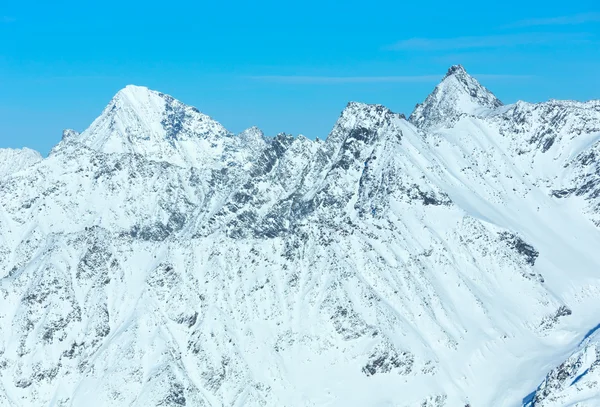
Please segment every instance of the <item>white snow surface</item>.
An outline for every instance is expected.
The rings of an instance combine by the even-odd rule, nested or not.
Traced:
[[[0,178],[6,177],[32,166],[42,160],[42,156],[36,151],[27,148],[19,149],[6,149],[2,148],[0,151]]]
[[[132,85],[119,92],[97,120],[84,132],[67,131],[49,156],[0,151],[0,406],[312,406],[435,407],[600,406],[598,325],[600,312],[600,102],[551,101],[539,104],[520,103],[504,106],[460,66],[455,66],[408,120],[382,106],[349,102],[325,142],[282,134],[270,139],[255,127],[235,136],[209,117],[167,95]]]

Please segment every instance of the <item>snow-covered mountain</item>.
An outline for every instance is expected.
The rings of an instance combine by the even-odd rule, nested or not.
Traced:
[[[422,104],[418,104],[409,119],[412,123],[421,128],[428,128],[443,124],[449,125],[457,121],[463,114],[480,114],[498,108],[504,105],[492,93],[467,73],[462,65],[455,65],[450,68],[442,81],[426,99]]]
[[[81,134],[69,129],[47,158],[28,152],[0,151],[0,406],[438,406],[600,406],[597,380],[598,340],[596,331],[600,318],[600,101],[504,105],[460,66],[454,66],[408,120],[383,106],[348,103],[325,142],[282,134],[270,138],[254,127],[234,136],[216,121],[167,95],[132,85],[119,92],[97,120]]]

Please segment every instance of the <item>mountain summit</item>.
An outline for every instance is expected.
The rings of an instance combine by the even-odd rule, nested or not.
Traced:
[[[102,113],[89,127],[79,135],[68,137],[67,142],[77,142],[95,150],[107,153],[131,153],[140,154],[157,161],[165,161],[179,165],[194,165],[203,151],[210,153],[210,145],[216,143],[222,144],[222,139],[231,135],[220,123],[199,112],[196,108],[186,105],[170,96],[141,86],[128,85],[116,94]]]
[[[494,109],[502,106],[502,102],[495,97],[493,93],[480,84],[475,78],[468,74],[462,65],[455,65],[450,67],[445,76],[423,103],[416,106],[409,119],[416,126],[422,128],[429,128],[443,126],[449,126],[463,114],[477,114],[489,109]]]

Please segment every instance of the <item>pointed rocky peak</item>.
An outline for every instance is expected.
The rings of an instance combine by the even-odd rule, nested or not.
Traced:
[[[295,139],[293,135],[282,132],[283,133],[279,133],[272,139],[271,144],[272,147],[278,156],[282,156],[285,151],[291,146]]]
[[[64,129],[62,133],[62,139],[64,140],[72,138],[77,138],[80,134],[80,133],[72,129]]]
[[[239,133],[236,139],[238,142],[240,148],[251,150],[253,155],[259,154],[266,148],[267,148],[270,142],[270,139],[266,137],[261,129],[256,126],[253,126]]]
[[[402,115],[395,114],[385,106],[377,104],[368,104],[356,102],[349,102],[338,120],[338,124],[345,126],[359,126],[369,128],[378,126],[394,117],[402,117]]]
[[[350,101],[339,117],[333,130],[327,140],[329,141],[336,132],[345,131],[356,129],[364,129],[370,131],[376,131],[385,125],[390,123],[394,120],[404,119],[404,115],[395,113],[385,106],[377,104],[368,104]]]
[[[258,142],[265,141],[265,137],[264,133],[261,129],[256,126],[253,126],[241,132],[238,136],[242,141],[251,143],[254,142]]]
[[[360,169],[366,159],[372,152],[376,145],[391,140],[399,141],[402,136],[402,128],[405,121],[403,115],[395,113],[383,105],[350,102],[340,116],[333,129],[323,145],[322,150],[332,164],[332,167],[344,172],[351,168]]]
[[[455,75],[465,76],[469,76],[465,69],[462,65],[458,64],[460,65],[454,65],[449,68],[445,76],[444,75],[444,79],[450,76]]]
[[[369,104],[354,102],[350,102],[342,112],[332,131],[326,141],[329,144],[338,144],[351,137],[357,137],[366,142],[395,121],[405,119],[404,115],[395,113],[383,105],[375,104]]]
[[[491,109],[495,109],[502,106],[502,102],[490,91],[480,84],[475,78],[468,74],[462,65],[455,65],[450,68],[441,82],[422,104],[417,105],[409,120],[416,126],[422,128],[428,128],[446,126],[450,126],[463,114],[478,114]]]

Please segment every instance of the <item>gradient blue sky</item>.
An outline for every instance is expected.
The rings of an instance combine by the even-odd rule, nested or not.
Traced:
[[[202,110],[236,133],[255,124],[269,135],[284,132],[324,138],[348,100],[383,104],[398,112],[410,113],[416,103],[423,100],[452,64],[460,63],[505,102],[546,100],[550,98],[587,100],[600,98],[600,5],[595,1],[505,1],[501,2],[463,1],[345,1],[306,0],[301,2],[261,1],[105,1],[90,5],[84,1],[4,1],[0,7],[0,147],[31,147],[45,154],[60,140],[62,128],[85,129],[119,89],[131,83],[160,90]]]

